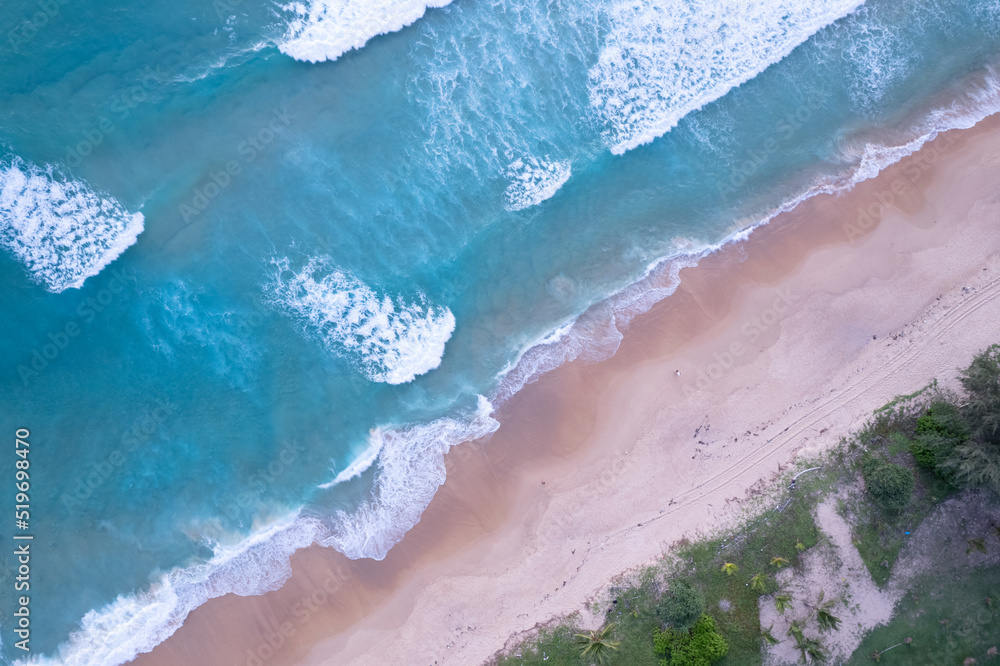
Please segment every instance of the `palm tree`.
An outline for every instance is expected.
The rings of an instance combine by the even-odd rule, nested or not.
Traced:
[[[781,568],[789,564],[788,560],[782,557],[773,557],[770,563],[777,568]]]
[[[969,546],[966,552],[969,554],[974,550],[982,553],[987,554],[987,549],[984,538],[975,538],[973,539],[968,539],[967,542]]]
[[[777,595],[774,599],[776,608],[780,614],[784,614],[785,610],[791,608],[791,597],[788,595]]]
[[[603,664],[608,658],[611,651],[619,649],[620,641],[616,641],[610,640],[608,635],[614,629],[615,623],[610,623],[601,630],[592,630],[585,634],[581,633],[575,634],[578,644],[580,645],[581,655],[584,659],[591,659],[595,661],[599,664]]]
[[[806,547],[801,541],[797,541],[795,548],[799,551],[803,551],[807,548]]]
[[[813,662],[820,662],[825,661],[827,656],[819,640],[806,638],[802,643],[796,646],[802,652],[801,660],[805,664],[807,655]]]
[[[778,644],[780,641],[772,634],[771,629],[773,628],[773,624],[766,629],[761,629],[761,635],[764,640],[768,643],[772,645]]]
[[[795,639],[796,649],[801,652],[800,663],[806,664],[809,658],[814,662],[825,661],[826,655],[819,640],[806,637],[798,621],[793,621],[788,630],[787,634]]]
[[[819,625],[821,631],[831,630],[839,630],[838,624],[842,621],[840,619],[834,616],[826,608],[820,608],[817,612],[817,618]]]
[[[759,573],[751,578],[750,582],[750,586],[752,590],[761,592],[762,594],[765,590],[765,577]]]
[[[720,570],[730,576],[738,572],[739,568],[736,564],[729,562],[725,562]]]
[[[836,600],[831,600],[824,603],[825,592],[821,590],[817,601],[816,612],[819,627],[821,631],[834,630],[839,630],[838,624],[842,621],[834,615],[829,611],[836,605]]]

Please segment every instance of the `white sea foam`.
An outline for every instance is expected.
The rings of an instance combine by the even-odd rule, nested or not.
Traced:
[[[915,66],[915,55],[905,41],[905,37],[890,21],[884,20],[878,15],[880,8],[865,6],[858,11],[851,26],[852,36],[843,40],[844,50],[843,57],[847,65],[846,77],[851,96],[858,108],[877,117],[882,106],[882,99],[895,82],[902,80]]]
[[[350,512],[340,511],[334,516],[330,528],[330,536],[320,541],[321,545],[332,547],[352,559],[364,558],[383,559],[390,549],[415,525],[445,479],[444,456],[453,445],[487,436],[498,428],[499,424],[492,416],[492,404],[480,395],[476,412],[468,421],[442,417],[430,423],[389,430],[376,429],[371,433],[372,446],[379,449],[373,497],[356,510]]]
[[[285,37],[278,46],[280,51],[298,60],[311,62],[334,61],[349,50],[361,48],[373,37],[398,31],[422,17],[428,8],[443,7],[452,0],[310,0],[305,2],[296,2],[284,8],[294,14]]]
[[[507,176],[510,182],[505,192],[507,210],[516,211],[534,206],[552,197],[571,176],[571,165],[569,161],[551,161],[530,156],[515,161],[507,168]]]
[[[109,195],[98,193],[84,183],[70,179],[53,167],[44,169],[17,158],[0,160],[0,244],[15,255],[26,268],[34,280],[52,292],[60,292],[68,288],[80,288],[87,278],[97,274],[135,242],[144,227],[142,213],[129,213],[124,206]]]
[[[649,142],[669,131],[684,117],[752,78],[787,55],[817,31],[858,8],[864,0],[833,0],[821,4],[799,0],[755,1],[735,0],[679,0],[675,2],[658,2],[654,0],[622,0],[612,11],[612,29],[590,74],[589,100],[606,126],[604,138],[615,155]]]
[[[236,548],[219,550],[210,561],[193,567],[176,569],[162,576],[152,588],[142,593],[120,596],[108,606],[87,612],[80,626],[59,649],[58,655],[19,661],[15,664],[33,664],[73,666],[117,666],[151,650],[172,635],[181,625],[190,612],[210,599],[232,593],[242,596],[258,595],[279,588],[291,574],[289,559],[294,552],[313,543],[321,526],[315,520],[295,515],[247,539]]]
[[[365,451],[331,481],[320,485],[319,488],[326,489],[360,476],[374,464],[378,457],[384,442],[384,438],[374,436],[376,431],[373,431]]]
[[[422,295],[414,302],[379,294],[349,273],[335,267],[329,256],[315,256],[298,272],[293,270],[287,258],[274,259],[275,274],[265,288],[278,309],[302,322],[307,331],[321,339],[331,352],[345,355],[372,381],[394,384],[405,383],[438,367],[455,326],[455,319],[449,308],[428,305]]]

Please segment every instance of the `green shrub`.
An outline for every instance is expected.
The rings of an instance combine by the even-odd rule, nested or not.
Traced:
[[[670,583],[669,590],[663,596],[656,608],[655,613],[658,619],[665,624],[684,629],[691,627],[705,611],[705,599],[703,593],[685,580],[675,580]]]
[[[969,487],[986,486],[1000,493],[1000,447],[971,441],[955,447],[948,457],[938,466],[941,471],[955,479],[957,485]]]
[[[887,461],[879,457],[868,455],[862,461],[862,472],[868,493],[876,504],[886,511],[895,512],[905,508],[910,501],[914,487],[914,476],[910,469]]]
[[[714,619],[707,615],[701,615],[690,631],[670,629],[654,632],[654,652],[664,657],[660,662],[660,666],[709,666],[714,662],[724,657],[728,652],[728,645],[724,638],[717,632]]]
[[[973,436],[985,444],[1000,445],[1000,345],[993,345],[975,357],[969,367],[960,373],[960,381],[968,396],[968,402],[965,408],[965,414],[972,429]]]
[[[918,466],[923,468],[932,470],[936,468],[936,457],[934,449],[923,437],[918,437],[911,441],[910,446],[910,450],[913,455]]]
[[[932,419],[927,419],[925,427],[929,428],[951,424],[948,436],[954,437],[956,428],[963,424],[966,428],[948,450],[928,448],[935,454],[935,469],[954,484],[967,487],[986,486],[1000,493],[1000,345],[993,345],[975,357],[970,365],[960,373],[960,381],[968,396],[962,408],[932,406],[935,411]],[[928,458],[927,453],[922,450],[923,458]],[[960,411],[960,418],[953,414]]]
[[[963,441],[970,436],[969,428],[959,408],[945,400],[938,400],[931,404],[927,411],[917,419],[916,430],[916,435],[935,435],[942,438]]]
[[[921,467],[932,470],[946,477],[950,476],[941,467],[942,463],[947,459],[956,446],[960,444],[960,440],[934,433],[923,433],[917,435],[915,439],[911,442],[910,449],[917,463]]]

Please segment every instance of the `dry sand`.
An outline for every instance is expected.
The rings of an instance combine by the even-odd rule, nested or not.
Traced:
[[[947,384],[974,353],[1000,338],[1000,120],[988,119],[972,130],[946,133],[911,157],[843,196],[818,196],[682,273],[677,292],[634,321],[615,357],[601,364],[570,363],[523,390],[499,411],[501,427],[489,441],[457,446],[448,456],[449,476],[420,522],[381,562],[351,561],[332,551],[312,546],[293,557],[293,576],[281,590],[257,597],[222,596],[193,611],[182,629],[137,664],[451,664],[466,666],[484,662],[512,636],[558,616],[580,611],[617,574],[652,561],[681,536],[717,530],[747,509],[740,501],[804,451],[820,452],[865,421],[873,409],[938,377]],[[878,209],[890,196],[896,201],[883,214]],[[865,208],[876,214],[857,221]]]

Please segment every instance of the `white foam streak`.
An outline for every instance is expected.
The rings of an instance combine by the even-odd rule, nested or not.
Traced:
[[[342,471],[331,481],[320,485],[319,488],[326,489],[360,476],[374,464],[378,457],[384,442],[384,438],[374,436],[376,431],[372,431],[369,440],[369,444],[364,452],[345,469]]]
[[[134,243],[144,228],[142,213],[130,213],[117,201],[108,195],[97,193],[85,183],[69,179],[52,167],[44,169],[15,158],[11,160],[0,160],[0,244],[15,255],[26,268],[34,280],[52,292],[81,287],[87,278],[97,274]]]
[[[285,7],[296,16],[290,23],[288,32],[278,47],[281,52],[301,61],[318,62],[335,60],[348,51],[361,48],[373,37],[398,31],[422,17],[428,8],[443,7],[452,0],[312,0],[307,2],[297,2]]]
[[[480,395],[476,412],[469,421],[445,418],[403,429],[388,430],[376,429],[371,434],[372,446],[380,450],[373,497],[358,509],[351,512],[339,511],[332,521],[330,536],[320,542],[324,546],[333,547],[351,559],[368,558],[382,560],[390,549],[415,525],[445,479],[444,455],[454,445],[487,436],[500,426],[492,416],[492,405]]]
[[[819,30],[863,5],[863,0],[833,0],[823,3],[804,3],[800,1],[690,0],[659,2],[652,0],[623,0],[612,9],[612,29],[590,74],[589,100],[606,126],[603,137],[614,154],[621,154],[667,133],[686,115],[719,98],[788,55],[797,46]]]
[[[507,210],[513,211],[522,210],[536,205],[552,197],[571,176],[571,165],[569,161],[551,161],[530,156],[515,161],[507,168],[507,176],[510,182],[505,192]]]
[[[405,383],[438,367],[455,326],[455,319],[449,308],[427,305],[422,294],[415,303],[379,294],[349,273],[335,267],[327,255],[311,257],[305,267],[295,273],[287,258],[273,260],[276,272],[265,289],[278,309],[302,322],[307,331],[321,339],[331,352],[347,356],[372,381],[394,384]]]

